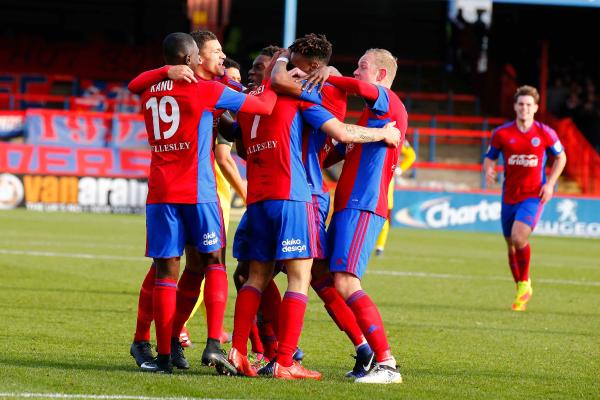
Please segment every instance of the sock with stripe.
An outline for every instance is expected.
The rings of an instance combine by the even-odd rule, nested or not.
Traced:
[[[196,305],[198,299],[203,278],[203,274],[194,272],[185,268],[177,284],[177,291],[176,312],[174,318],[172,336],[178,338],[184,325],[190,317],[191,314]]]
[[[340,330],[345,332],[355,347],[365,342],[365,338],[361,330],[356,321],[354,314],[337,290],[335,289],[332,276],[328,274],[316,281],[311,281],[311,286],[322,300],[327,311]]]
[[[150,330],[153,319],[153,294],[156,268],[153,262],[147,273],[141,287],[139,295],[138,306],[138,311],[136,325],[136,329],[134,337],[134,341],[150,341]]]
[[[228,284],[225,265],[221,264],[214,264],[207,267],[205,273],[204,302],[206,309],[208,338],[219,340],[223,330],[223,322],[227,299],[228,291]]]
[[[382,320],[377,308],[368,295],[364,291],[360,290],[353,293],[347,300],[347,304],[351,308],[362,331],[370,346],[375,353],[376,361],[382,363],[392,358],[390,348],[384,328]]]
[[[174,279],[165,278],[155,280],[153,295],[153,305],[157,344],[157,352],[162,355],[170,355],[171,351],[171,337],[176,305],[176,299],[177,283]]]
[[[236,348],[238,352],[243,355],[247,355],[247,344],[251,327],[256,317],[261,298],[261,292],[256,288],[246,284],[239,291],[236,300],[234,318],[234,327],[232,341],[232,347]]]
[[[297,348],[303,324],[308,297],[301,293],[287,291],[284,295],[281,305],[279,319],[278,340],[277,363],[284,367],[288,367],[292,365],[293,361],[293,355]]]

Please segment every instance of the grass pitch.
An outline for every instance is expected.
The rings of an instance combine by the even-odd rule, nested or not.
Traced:
[[[322,382],[282,382],[273,380],[219,377],[213,370],[199,365],[206,328],[198,315],[190,325],[192,339],[198,344],[185,352],[193,368],[167,377],[141,373],[128,353],[135,324],[138,290],[150,262],[142,257],[145,246],[145,225],[143,216],[42,213],[19,211],[0,211],[0,398],[17,398],[45,392],[45,397],[90,398],[141,398],[148,397],[344,399],[413,398],[507,399],[600,398],[600,242],[596,240],[533,237],[532,242],[532,276],[534,295],[525,314],[509,310],[515,291],[505,259],[505,247],[500,234],[442,232],[392,229],[384,258],[371,260],[363,285],[380,308],[394,353],[400,363],[404,384],[381,386],[356,385],[342,377],[353,364],[351,344],[330,320],[316,295],[311,293],[301,342],[307,366],[324,373]],[[225,325],[231,331],[234,297],[232,282]],[[229,271],[233,271],[234,263],[228,259]]]

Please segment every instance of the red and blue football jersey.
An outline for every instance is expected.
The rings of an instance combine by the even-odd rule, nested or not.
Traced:
[[[152,156],[148,183],[149,189],[146,204],[163,203],[181,203],[192,204],[218,201],[214,169],[212,146],[213,110],[220,109],[239,110],[247,97],[217,82],[200,80],[196,83],[188,83],[181,81],[164,80],[149,87],[142,93],[142,107]]]
[[[303,140],[303,130],[305,122],[314,129],[319,129],[323,124],[334,116],[326,110],[322,106],[286,96],[278,96],[274,109],[270,116],[261,116],[242,112],[238,113],[238,124],[241,129],[247,160],[248,194],[247,200],[248,204],[266,200],[290,200],[312,202],[311,190],[308,184],[306,171],[304,167],[302,150]],[[260,88],[255,92],[260,92]]]
[[[328,135],[319,129],[315,129],[309,125],[304,129],[302,146],[303,162],[306,170],[308,183],[312,194],[316,195],[328,192],[328,188],[323,179],[322,169],[324,160],[327,153],[324,149],[328,140]],[[344,121],[346,112],[347,98],[346,92],[330,84],[326,83],[320,93],[317,87],[309,93],[304,90],[301,95],[301,99],[320,105],[328,111],[340,121]]]
[[[503,202],[510,204],[515,204],[532,197],[538,197],[542,185],[546,182],[545,167],[547,159],[547,150],[556,156],[563,151],[563,147],[555,131],[546,125],[536,121],[527,132],[521,132],[518,128],[515,120],[497,128],[493,131],[490,146],[485,157],[495,160],[502,154],[504,162]]]
[[[385,218],[388,213],[388,188],[398,161],[400,149],[406,133],[408,122],[407,112],[403,104],[396,94],[387,88],[377,85],[378,93],[377,100],[365,107],[357,125],[369,127],[380,128],[389,122],[396,121],[396,127],[401,131],[401,142],[398,148],[389,147],[383,142],[377,142],[361,144],[346,144],[345,162],[336,190],[334,202],[334,212],[340,211],[347,208],[369,211]]]

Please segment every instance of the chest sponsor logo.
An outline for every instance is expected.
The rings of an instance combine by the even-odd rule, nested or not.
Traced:
[[[531,142],[532,146],[537,147],[540,145],[541,141],[539,137],[535,137],[531,139]]]
[[[302,252],[306,251],[307,247],[302,241],[303,240],[297,239],[292,238],[290,239],[286,239],[281,242],[282,248],[282,252],[286,253],[289,252]]]
[[[511,155],[508,159],[507,164],[510,165],[526,167],[538,167],[538,157],[535,155],[518,155],[514,154],[516,155]]]

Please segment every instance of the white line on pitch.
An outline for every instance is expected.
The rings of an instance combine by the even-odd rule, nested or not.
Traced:
[[[42,251],[0,249],[0,254],[13,255],[42,256],[40,257],[60,257],[71,258],[92,259],[115,260],[141,261],[148,260],[148,259],[144,257],[128,256],[118,256],[97,254],[77,253],[62,253]]]
[[[143,396],[121,395],[106,395],[84,394],[47,393],[0,393],[0,398],[42,398],[65,399],[95,399],[118,400],[202,400],[209,399],[211,398],[182,397],[155,397]]]
[[[460,280],[464,279],[473,280],[481,280],[504,281],[513,280],[509,277],[493,276],[478,276],[454,274],[429,273],[423,272],[397,271],[367,271],[368,274],[379,275],[398,276],[415,277],[445,279],[455,279]],[[535,282],[543,283],[565,285],[591,286],[595,287],[600,286],[600,282],[596,281],[586,281],[566,280],[554,279],[538,278]]]
[[[104,255],[81,253],[63,253],[39,251],[0,249],[0,254],[51,257],[59,257],[89,259],[117,260],[136,261],[147,261],[149,258],[130,256],[120,256]],[[366,273],[374,275],[397,276],[440,279],[456,279],[481,280],[504,281],[510,280],[510,277],[494,276],[477,276],[471,275],[449,274],[421,272],[405,271],[385,271],[371,270]],[[595,287],[600,286],[600,282],[596,281],[587,281],[567,280],[538,278],[535,282],[562,285],[588,286]]]

